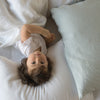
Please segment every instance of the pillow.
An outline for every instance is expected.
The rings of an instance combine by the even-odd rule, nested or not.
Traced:
[[[46,83],[42,85],[37,87],[33,87],[26,85],[22,84],[20,79],[19,78],[17,74],[17,67],[21,64],[12,61],[4,57],[0,56],[0,100],[78,100],[78,98],[75,86],[73,84],[73,79],[70,73],[70,70],[68,69],[66,61],[64,56],[63,49],[63,44],[62,40],[61,40],[53,46],[49,48],[47,56],[52,60],[54,64],[53,68],[52,75],[51,79]]]
[[[66,4],[70,2],[73,2],[73,0],[48,0],[49,4],[48,2],[49,6],[49,9],[58,7],[64,4]]]
[[[48,0],[48,3],[49,9],[59,7],[62,5],[76,3],[74,2],[84,1],[82,0]]]
[[[51,10],[52,14],[52,15],[58,26],[60,32],[63,38],[63,40],[65,47],[64,49],[65,53],[66,59],[71,70],[77,87],[79,98],[81,98],[85,95],[96,90],[100,90],[100,0],[86,0],[88,1],[81,2],[74,5],[69,6],[64,5],[64,6],[58,8],[54,8]],[[92,100],[93,99],[89,99],[89,100]],[[87,100],[88,100],[88,99],[84,99]]]

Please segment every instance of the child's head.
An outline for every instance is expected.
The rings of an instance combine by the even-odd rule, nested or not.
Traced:
[[[38,51],[33,52],[32,54],[30,54],[28,58],[22,60],[22,65],[18,68],[18,72],[21,79],[22,79],[22,83],[35,86],[39,85],[49,80],[49,79],[51,75],[51,67],[52,69],[51,64],[51,62],[49,58],[45,56],[42,52]]]
[[[31,76],[32,71],[34,71],[40,68],[45,67],[43,68],[45,72],[46,71],[48,70],[48,63],[47,58],[43,53],[39,51],[36,51],[31,54],[29,56],[27,60],[27,64],[28,72]]]

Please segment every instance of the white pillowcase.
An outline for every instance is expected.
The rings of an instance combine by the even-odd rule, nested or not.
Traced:
[[[74,82],[69,70],[67,66],[67,65],[64,54],[63,48],[64,48],[62,40],[53,46],[49,48],[48,53],[48,57],[52,60],[54,64],[52,74],[53,75],[52,77],[47,83],[37,87],[31,87],[27,85],[23,85],[20,80],[17,73],[17,68],[19,65],[19,64],[0,56],[0,100],[78,100],[78,98],[77,94],[76,89],[73,82]]]
[[[79,96],[81,98],[88,93],[92,92],[96,90],[100,90],[100,0],[88,0],[74,5],[68,6],[63,6],[59,8],[56,8],[52,9],[52,14],[59,28],[59,30],[63,38],[63,40],[65,47],[65,53],[67,61],[72,72],[75,80]],[[87,100],[89,99],[84,99]],[[90,98],[89,100],[91,100]]]
[[[81,1],[84,1],[82,0],[48,0],[49,9],[54,8],[55,8],[59,7],[63,5],[70,4]]]
[[[49,8],[49,9],[58,7],[64,4],[67,4],[74,1],[72,0],[48,0],[49,4],[48,2]]]

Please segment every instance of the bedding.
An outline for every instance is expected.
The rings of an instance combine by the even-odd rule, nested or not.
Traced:
[[[17,73],[17,67],[21,64],[19,63],[21,58],[24,57],[20,52],[20,51],[15,50],[15,48],[13,47],[6,47],[5,51],[6,50],[7,51],[5,55],[6,57],[9,54],[9,56],[7,58],[0,56],[0,100],[35,100],[78,100],[78,97],[72,76],[68,67],[65,59],[63,47],[63,43],[62,40],[61,40],[56,43],[56,44],[52,46],[48,49],[48,53],[47,55],[53,62],[53,67],[52,76],[50,80],[47,83],[37,87],[31,87],[27,85],[23,85],[20,80]],[[8,48],[10,49],[7,49]],[[7,53],[8,51],[8,54]]]
[[[81,1],[85,1],[83,0],[48,0],[48,3],[49,9],[55,8],[59,7],[63,5],[66,5],[69,4],[67,5],[71,4]]]
[[[100,6],[100,0],[86,0],[86,1],[69,6],[64,5],[64,6],[58,8],[54,8],[51,10],[52,14],[53,17],[56,22],[57,26],[58,24],[59,32],[61,33],[63,40],[65,48],[64,51],[65,51],[66,59],[73,75],[77,87],[79,98],[86,100],[94,100],[93,93],[94,91],[99,90],[100,90],[100,26],[100,12],[99,14]],[[87,97],[84,96],[87,95]],[[89,92],[89,96],[88,94]]]
[[[14,43],[20,39],[20,30],[23,24],[32,24],[36,25],[43,26],[45,25],[47,18],[46,20],[46,16],[45,18],[48,8],[48,0],[13,0],[15,1],[11,0],[0,0],[0,47],[5,47],[13,45]]]

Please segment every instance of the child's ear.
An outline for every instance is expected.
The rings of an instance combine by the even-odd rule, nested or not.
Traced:
[[[23,66],[27,66],[26,65],[27,58],[23,58],[21,61],[21,63]]]

